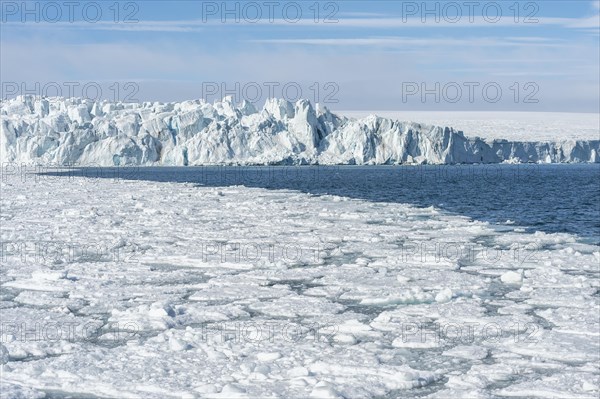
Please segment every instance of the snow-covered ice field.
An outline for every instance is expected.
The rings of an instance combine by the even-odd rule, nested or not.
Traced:
[[[6,176],[1,183],[2,264],[0,271],[2,331],[1,397],[108,397],[131,398],[205,397],[356,398],[384,397],[479,398],[520,397],[559,398],[597,398],[600,372],[598,249],[566,234],[524,233],[517,226],[494,226],[431,208],[239,186],[212,188],[190,184],[77,177]]]
[[[349,117],[363,118],[372,113],[382,117],[445,126],[451,126],[458,130],[462,130],[468,138],[477,136],[487,139],[503,139],[515,141],[556,141],[568,139],[573,140],[600,140],[600,114],[596,113],[527,112],[487,112],[425,111],[379,111],[375,112],[365,111],[339,111],[339,114]]]

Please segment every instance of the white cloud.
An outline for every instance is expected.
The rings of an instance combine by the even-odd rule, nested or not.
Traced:
[[[115,23],[111,21],[99,21],[95,23],[90,23],[81,21],[71,22],[60,22],[54,23],[29,21],[24,23],[11,21],[3,23],[3,28],[74,29],[118,31],[191,32],[199,32],[210,26],[217,25],[232,28],[255,25],[284,27],[303,26],[310,26],[317,29],[354,28],[387,29],[412,28],[484,28],[510,27],[521,28],[540,26],[559,26],[572,29],[599,28],[600,14],[591,17],[571,18],[543,17],[537,17],[528,22],[520,21],[516,24],[513,18],[507,16],[494,23],[479,16],[471,18],[463,17],[455,23],[442,18],[437,22],[431,17],[424,22],[419,18],[388,18],[367,16],[363,18],[339,18],[336,23],[316,23],[311,19],[303,19],[295,23],[291,23],[283,19],[276,19],[272,21],[265,19],[252,23],[242,20],[238,23],[223,23],[219,20],[209,20],[205,22],[200,19],[186,20],[172,20],[140,21],[136,23]]]
[[[571,44],[558,40],[553,40],[537,37],[515,37],[511,38],[501,37],[490,37],[448,38],[433,37],[429,38],[417,37],[368,37],[364,38],[319,38],[297,39],[280,39],[250,40],[250,42],[259,43],[282,44],[310,45],[319,46],[380,46],[401,48],[414,47],[441,47],[445,46],[466,47],[479,47],[483,46],[492,47],[507,47],[524,46],[547,47],[567,47]]]
[[[595,16],[577,19],[563,26],[568,28],[583,29],[600,29],[600,15],[595,15]]]

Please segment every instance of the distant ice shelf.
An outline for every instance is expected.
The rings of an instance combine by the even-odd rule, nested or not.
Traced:
[[[600,140],[514,141],[468,137],[453,128],[390,119],[372,115],[358,119],[337,115],[318,105],[314,108],[308,100],[300,100],[294,104],[280,99],[269,99],[260,111],[247,101],[236,106],[230,97],[211,104],[199,99],[177,103],[117,103],[76,98],[43,98],[31,96],[22,96],[0,102],[0,161],[65,165],[121,166],[126,165],[220,165],[224,164],[285,165],[312,164],[333,165],[500,163],[559,163],[600,162]]]
[[[513,141],[559,141],[567,139],[588,141],[600,139],[600,113],[550,112],[510,111],[420,111],[401,110],[397,111],[373,110],[368,111],[346,110],[335,110],[334,112],[348,117],[363,118],[371,114],[375,114],[382,117],[406,121],[416,121],[427,124],[443,126],[451,126],[455,129],[463,131],[467,137],[480,137],[487,140],[502,139]]]

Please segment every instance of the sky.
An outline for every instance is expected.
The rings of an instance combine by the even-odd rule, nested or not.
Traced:
[[[600,2],[587,0],[495,1],[208,1],[1,1],[0,6],[0,79],[3,99],[23,94],[75,96],[123,101],[179,101],[202,98],[211,102],[230,94],[236,102],[246,99],[260,107],[266,97],[280,97],[292,101],[302,97],[336,110],[511,111],[600,112]]]

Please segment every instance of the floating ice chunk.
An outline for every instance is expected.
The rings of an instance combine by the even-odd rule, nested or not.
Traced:
[[[309,376],[309,371],[307,368],[303,367],[295,367],[287,371],[287,376],[291,378],[305,377]]]
[[[45,270],[38,270],[33,272],[32,273],[32,279],[37,280],[41,280],[56,281],[67,278],[67,272],[65,271]]]
[[[207,394],[218,393],[219,391],[215,384],[204,384],[194,388],[194,392],[195,391],[201,394]]]
[[[278,352],[261,352],[256,354],[256,357],[259,361],[264,362],[271,362],[281,358],[281,354]]]
[[[524,274],[522,269],[518,269],[520,270],[516,272],[514,271],[509,271],[503,274],[502,274],[500,278],[503,283],[508,284],[522,284]]]
[[[225,399],[232,398],[246,398],[250,396],[246,392],[244,388],[238,384],[232,384],[227,384],[222,388],[220,393],[209,395],[206,397],[211,398],[221,398]]]
[[[171,337],[169,341],[169,346],[170,350],[175,351],[182,351],[190,348],[190,346],[185,342],[183,340],[172,337]]]
[[[382,306],[398,304],[425,303],[433,301],[433,297],[430,293],[426,292],[420,287],[412,287],[399,294],[386,293],[381,292],[381,296],[367,296],[361,299],[360,303],[363,305]]]
[[[328,383],[324,382],[319,382],[312,390],[310,394],[311,398],[333,399],[342,398],[338,391],[336,391],[332,385]]]
[[[148,315],[154,317],[174,317],[177,315],[176,314],[173,308],[168,304],[164,304],[159,302],[154,302],[150,307],[149,312],[148,310]]]
[[[453,292],[450,288],[446,288],[442,290],[441,290],[435,297],[436,302],[440,303],[447,302],[451,300],[453,296]]]
[[[356,337],[350,334],[336,334],[333,338],[335,342],[337,342],[342,344],[353,345],[357,343]]]

